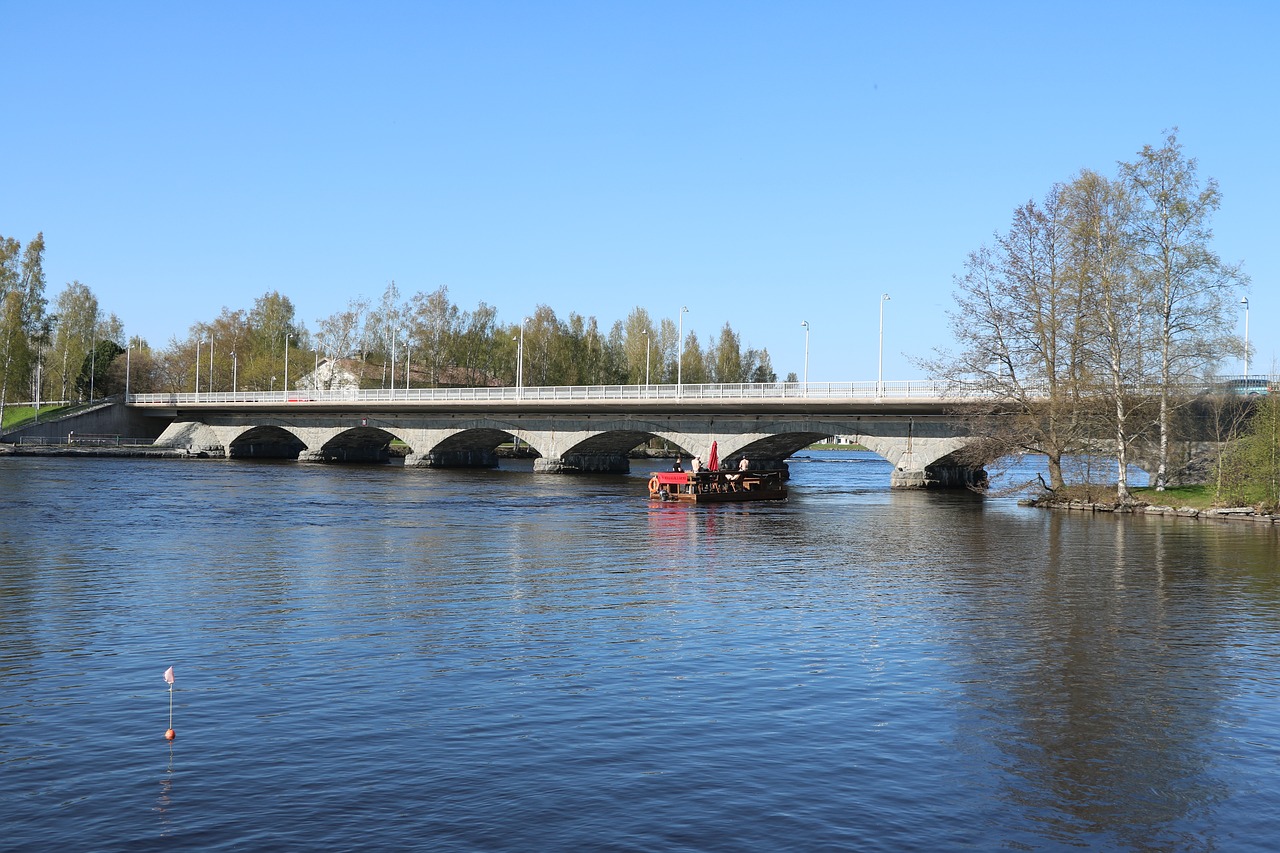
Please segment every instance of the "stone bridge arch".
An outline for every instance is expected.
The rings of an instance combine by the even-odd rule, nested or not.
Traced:
[[[308,448],[305,442],[292,431],[285,427],[272,424],[266,424],[236,430],[234,436],[223,434],[224,455],[230,458],[298,459]],[[215,432],[231,431],[224,428]]]

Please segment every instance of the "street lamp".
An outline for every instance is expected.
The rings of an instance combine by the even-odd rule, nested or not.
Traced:
[[[646,379],[645,383],[647,392],[648,387],[650,384],[650,346],[651,340],[650,333],[647,329],[643,332],[646,339]]]
[[[211,395],[213,393],[214,375],[214,352],[215,340],[211,337],[210,342],[209,340],[210,346],[209,356],[210,360],[209,379],[209,389]]]
[[[1249,312],[1249,303],[1247,297],[1242,297],[1241,303],[1244,307],[1245,316],[1244,331],[1244,357],[1243,361],[1244,367],[1244,376],[1247,380],[1249,371],[1249,348],[1248,344]]]
[[[234,395],[237,390],[237,371],[238,365],[236,352],[234,350],[231,352],[231,356],[233,363],[233,387],[232,389]]]
[[[808,370],[809,350],[809,335],[810,327],[808,321],[802,321],[801,325],[805,331],[804,376],[804,392],[807,397]]]
[[[125,398],[127,403],[130,390],[131,358],[132,344],[126,337],[126,379]],[[39,408],[39,361],[37,367],[37,415]]]
[[[289,375],[289,342],[292,337],[292,333],[287,333],[285,337],[284,348],[284,371],[282,389],[285,393],[286,400],[287,396]]]
[[[202,340],[198,340],[195,362],[195,391],[196,399],[198,402],[199,382],[200,350],[200,348],[204,342]]]
[[[883,397],[883,335],[884,303],[890,300],[890,296],[886,293],[883,293],[880,301],[879,320],[879,342],[878,367],[876,393],[877,399]]]
[[[683,334],[682,327],[683,315],[688,312],[688,307],[682,306],[679,313],[678,334],[679,339],[677,343],[678,357],[677,390],[677,397],[682,396],[682,364],[683,342]]]
[[[521,322],[519,336],[518,351],[517,374],[516,384],[517,386],[517,399],[521,399],[523,395],[523,355],[525,326],[530,318],[525,316]]]
[[[400,337],[400,330],[396,329],[391,335],[391,399],[395,400],[396,392],[396,338]]]

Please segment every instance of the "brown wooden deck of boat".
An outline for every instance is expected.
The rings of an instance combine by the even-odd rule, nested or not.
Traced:
[[[696,472],[657,472],[648,481],[649,495],[652,500],[692,503],[738,502],[787,499],[787,491],[784,484],[784,472],[780,470],[728,471],[703,471]]]

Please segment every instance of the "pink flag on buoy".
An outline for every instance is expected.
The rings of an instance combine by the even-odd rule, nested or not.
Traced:
[[[164,673],[164,679],[167,683],[172,685],[174,682],[174,673],[173,666],[170,666]]]

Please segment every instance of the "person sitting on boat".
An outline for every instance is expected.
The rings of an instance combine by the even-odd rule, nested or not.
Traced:
[[[726,474],[725,479],[730,483],[732,490],[736,491],[738,488],[738,482],[742,479],[743,473],[748,470],[748,461],[744,456],[739,462],[737,469],[737,473]]]
[[[674,463],[672,470],[674,472],[684,472],[681,464],[680,457],[677,456]]]

